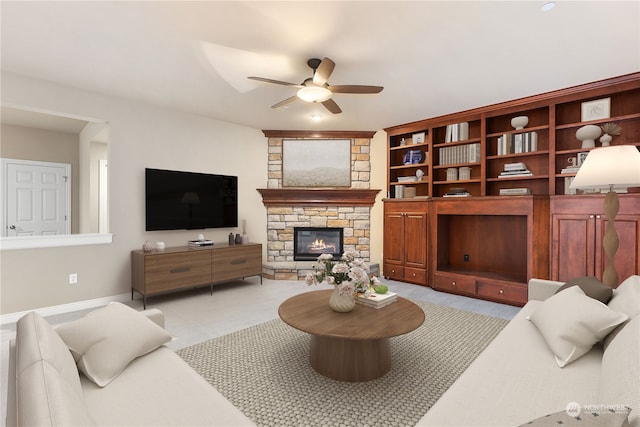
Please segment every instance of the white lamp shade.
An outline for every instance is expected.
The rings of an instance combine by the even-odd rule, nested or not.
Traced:
[[[632,145],[618,145],[595,148],[590,151],[577,173],[573,181],[570,186],[571,189],[612,190],[624,190],[630,187],[636,187],[640,186],[640,153],[636,147]]]

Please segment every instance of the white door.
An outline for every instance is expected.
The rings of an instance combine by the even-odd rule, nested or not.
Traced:
[[[70,227],[71,221],[70,210],[71,164],[6,159],[2,159],[2,178],[4,182],[2,186],[3,200],[3,236],[38,236],[70,234]]]

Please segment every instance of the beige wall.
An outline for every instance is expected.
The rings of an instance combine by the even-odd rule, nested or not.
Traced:
[[[267,143],[261,131],[194,115],[111,97],[96,95],[10,74],[2,74],[2,102],[7,105],[28,106],[42,110],[73,116],[89,117],[109,123],[109,172],[110,232],[114,234],[113,244],[43,249],[0,250],[0,313],[5,314],[130,293],[130,250],[141,248],[145,241],[164,241],[169,246],[186,244],[187,240],[195,238],[199,231],[146,232],[144,220],[144,168],[151,167],[233,175],[239,176],[239,220],[247,219],[249,237],[255,241],[264,242],[265,212],[256,188],[265,187],[267,173],[266,169]],[[212,229],[204,231],[205,236],[218,242],[226,241],[229,231],[236,233],[239,229]],[[78,273],[79,284],[68,285],[68,275]]]
[[[382,199],[386,198],[387,190],[387,176],[386,172],[387,166],[387,136],[385,131],[378,131],[374,136],[370,144],[370,157],[371,167],[370,188],[380,190],[376,198],[376,201],[371,211],[371,240],[370,242],[371,254],[370,263],[379,263],[382,272],[383,262],[383,206]]]
[[[198,231],[144,232],[144,168],[149,167],[237,175],[239,188],[239,221],[246,219],[250,240],[261,243],[266,252],[266,212],[256,188],[267,188],[267,140],[260,130],[244,127],[199,116],[121,99],[96,95],[14,75],[3,73],[2,78],[2,103],[34,107],[50,111],[95,118],[109,122],[109,200],[110,232],[114,234],[113,244],[59,248],[0,251],[0,313],[5,314],[130,293],[130,250],[141,248],[145,240],[152,242],[163,241],[169,246],[182,245],[197,235]],[[372,188],[385,189],[386,140],[382,131],[372,140]],[[381,262],[382,242],[382,204],[377,202],[372,211],[372,262]],[[225,242],[230,231],[236,234],[241,229],[205,229],[204,236],[217,242]],[[69,273],[78,273],[79,284],[68,285]]]
[[[78,183],[79,169],[79,138],[77,134],[52,131],[19,126],[2,124],[0,129],[1,147],[0,157],[6,158],[71,164],[72,176],[71,196],[72,206],[72,212],[71,233],[78,233],[79,227],[79,187]]]

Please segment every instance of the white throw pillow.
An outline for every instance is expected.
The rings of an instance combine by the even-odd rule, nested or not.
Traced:
[[[68,346],[77,362],[78,368],[91,380],[99,386],[104,387],[123,371],[130,362],[136,358],[154,350],[172,338],[166,331],[142,314],[121,303],[111,303],[106,306],[91,312],[83,318],[60,325],[55,329]]]
[[[556,361],[560,367],[564,367],[588,352],[594,344],[601,340],[618,325],[625,321],[629,316],[611,310],[603,303],[587,296],[578,286],[573,286],[554,295],[545,301],[529,316],[529,320],[537,327],[554,355]]]

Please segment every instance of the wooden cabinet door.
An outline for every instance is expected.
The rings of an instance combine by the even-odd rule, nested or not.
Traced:
[[[426,269],[427,265],[427,214],[419,212],[407,212],[404,216],[405,259],[405,265],[408,267]]]
[[[619,246],[614,259],[615,266],[620,283],[630,276],[640,274],[640,215],[622,214],[618,214],[615,220],[615,227],[619,241]],[[608,262],[607,258],[602,247],[602,240],[605,232],[608,225],[608,221],[605,215],[598,215],[596,225],[595,258],[595,272],[597,277],[601,279],[603,271]]]
[[[405,260],[404,236],[405,232],[404,225],[404,214],[401,212],[389,211],[385,211],[384,218],[384,260],[385,264],[396,265],[403,265]]]
[[[564,282],[574,278],[595,274],[595,234],[596,215],[580,214],[553,214],[552,219],[552,248],[551,279]]]

